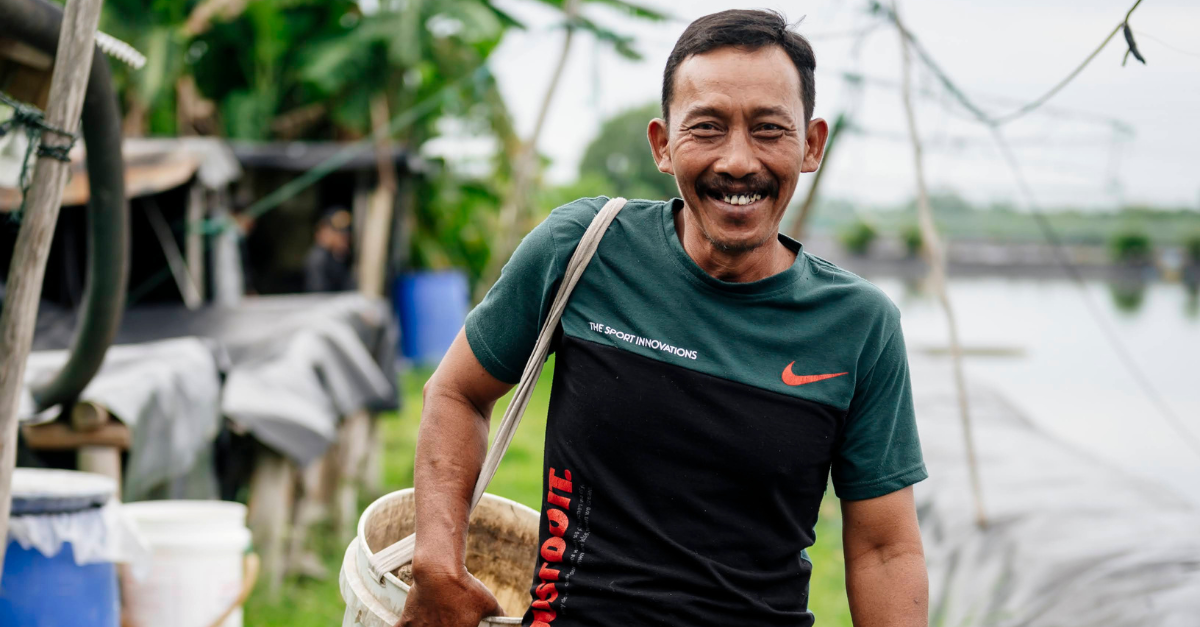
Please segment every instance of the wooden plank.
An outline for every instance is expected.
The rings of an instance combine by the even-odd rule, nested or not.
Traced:
[[[103,446],[114,447],[121,450],[128,450],[131,442],[131,435],[127,425],[114,421],[108,422],[91,431],[83,432],[74,430],[67,424],[57,421],[49,423],[22,427],[22,434],[27,446],[33,450],[74,450],[87,446]]]
[[[19,403],[26,363],[30,350],[47,260],[59,211],[63,189],[69,173],[69,164],[41,157],[37,162],[25,212],[12,254],[3,311],[0,315],[0,409],[0,538],[6,538],[11,507],[11,482],[16,453]],[[78,130],[94,49],[94,42],[102,0],[70,0],[65,7],[57,50],[46,119],[49,127]],[[70,139],[49,133],[41,139],[45,147],[61,147],[69,145]],[[0,542],[0,564],[4,563],[7,542]]]

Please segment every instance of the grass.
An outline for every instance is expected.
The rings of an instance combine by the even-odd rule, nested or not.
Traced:
[[[351,538],[336,538],[329,527],[317,527],[312,534],[313,547],[323,559],[331,575],[330,580],[291,579],[286,582],[279,601],[272,603],[259,591],[252,595],[245,609],[245,626],[330,627],[341,624],[344,607],[336,580],[345,548]],[[506,456],[488,490],[539,510],[541,505],[542,471],[542,450],[553,363],[551,358]],[[845,595],[841,542],[841,520],[836,499],[828,495],[822,505],[817,531],[817,544],[808,551],[814,565],[809,606],[817,617],[817,625],[824,627],[852,625]],[[421,406],[421,388],[430,374],[430,370],[409,370],[400,378],[404,404],[400,411],[383,417],[382,430],[385,451],[384,484],[388,491],[412,486],[412,463]],[[497,423],[509,400],[506,396],[497,406],[493,426]]]

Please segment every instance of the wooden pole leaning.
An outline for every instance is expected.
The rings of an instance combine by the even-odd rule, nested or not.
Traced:
[[[11,481],[15,463],[19,402],[26,362],[31,346],[47,259],[69,170],[69,164],[53,159],[38,157],[19,233],[16,240],[6,287],[6,296],[0,321],[0,565],[4,560],[11,503]],[[65,8],[49,95],[46,123],[55,128],[74,130],[78,128],[95,47],[94,41],[103,0],[68,0]],[[43,147],[62,147],[71,144],[70,138],[49,133],[42,136]]]
[[[963,353],[959,337],[957,322],[946,284],[946,251],[935,224],[925,181],[923,161],[923,150],[918,131],[911,95],[911,59],[908,39],[900,23],[896,4],[893,0],[892,11],[900,36],[902,59],[902,86],[901,93],[913,155],[917,189],[917,207],[923,247],[929,262],[930,269],[928,278],[946,316],[952,366],[964,438],[976,523],[981,530],[988,525],[978,459],[975,449],[967,387],[963,365]]]

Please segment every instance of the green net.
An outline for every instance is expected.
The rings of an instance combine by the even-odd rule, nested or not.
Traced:
[[[18,208],[9,215],[12,220],[19,220],[23,212],[30,185],[32,181],[32,164],[34,157],[45,157],[69,163],[69,152],[74,146],[78,138],[75,133],[48,125],[43,112],[37,108],[18,101],[0,91],[0,104],[10,109],[11,113],[8,118],[0,122],[0,138],[18,129],[23,130],[28,141],[24,154],[21,159],[21,168],[17,183],[21,196],[21,202]],[[45,145],[41,138],[48,133],[57,135],[70,139],[67,143],[60,145]]]

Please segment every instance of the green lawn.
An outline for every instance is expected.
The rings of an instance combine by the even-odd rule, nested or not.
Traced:
[[[327,526],[314,530],[313,538],[332,575],[328,581],[294,580],[286,581],[280,602],[268,603],[264,596],[256,592],[246,606],[245,623],[248,627],[282,626],[293,627],[330,627],[341,624],[343,609],[336,578],[343,552],[350,538],[335,538]],[[553,363],[551,359],[506,456],[488,491],[539,509],[541,505],[542,469],[542,448]],[[840,541],[841,522],[836,500],[828,495],[822,506],[817,532],[818,543],[808,551],[815,567],[811,587],[810,606],[820,626],[851,626],[844,590],[843,562]],[[383,434],[385,450],[384,481],[388,491],[412,486],[412,462],[421,405],[421,389],[430,372],[426,370],[407,371],[402,377],[403,410],[383,417]],[[508,402],[507,396],[497,405],[495,425]]]

